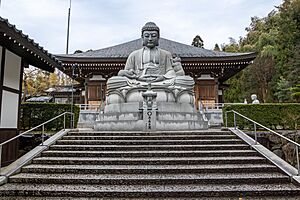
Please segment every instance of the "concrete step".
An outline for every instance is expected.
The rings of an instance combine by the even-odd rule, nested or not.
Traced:
[[[278,196],[282,199],[290,199],[300,196],[300,187],[291,184],[288,176],[283,174],[279,169],[260,156],[241,140],[228,132],[215,131],[161,132],[152,133],[132,132],[100,132],[72,132],[45,151],[30,164],[21,169],[21,173],[11,176],[8,183],[0,187],[0,197],[6,200],[15,199],[45,200],[50,199],[109,199],[174,199],[213,199],[225,200],[242,198],[244,199],[267,199],[271,196]]]
[[[24,183],[47,184],[97,184],[118,185],[159,184],[166,184],[164,185],[173,184],[201,184],[210,183],[218,184],[247,183],[252,182],[257,184],[261,184],[263,183],[268,184],[276,182],[281,184],[285,183],[289,183],[289,177],[280,173],[216,173],[182,174],[99,174],[59,174],[21,173],[22,174],[15,175],[9,178],[9,183]]]
[[[33,159],[32,164],[68,164],[97,165],[112,165],[116,164],[127,165],[137,165],[141,164],[150,165],[154,164],[155,165],[159,165],[163,164],[167,165],[190,164],[223,164],[254,163],[267,163],[266,159],[261,157],[256,156],[242,157],[238,157],[233,157],[157,157],[153,158],[149,157],[129,158],[121,158],[107,157],[103,158],[93,157],[41,157]]]
[[[173,151],[169,150],[161,151],[163,150],[157,151],[74,151],[65,151],[50,150],[42,152],[42,156],[49,157],[133,157],[131,158],[138,157],[202,157],[225,156],[256,156],[259,154],[253,150],[216,150],[204,151],[206,150],[198,151],[189,150],[181,151]]]
[[[22,172],[27,173],[71,173],[94,174],[111,174],[109,173],[118,174],[151,174],[160,173],[169,174],[184,173],[188,174],[193,173],[232,173],[249,172],[253,173],[258,172],[278,172],[278,170],[275,166],[268,164],[254,164],[251,163],[247,164],[221,164],[223,165],[215,164],[189,165],[83,165],[78,165],[74,164],[70,165],[41,164],[31,164],[22,168]]]
[[[136,132],[130,131],[121,131],[123,132],[117,131],[72,131],[68,132],[68,135],[72,136],[73,135],[78,135],[83,136],[87,135],[94,136],[140,136],[165,136],[184,135],[188,136],[191,135],[235,135],[228,131],[220,131],[216,129],[217,130],[206,130],[192,131],[194,130],[188,131],[166,131],[148,132],[144,132],[134,131]]]
[[[104,151],[124,151],[126,150],[131,151],[138,150],[143,151],[148,150],[146,151],[167,150],[196,150],[194,151],[201,150],[228,150],[232,149],[237,150],[246,150],[250,149],[250,146],[246,144],[208,144],[206,145],[54,145],[50,146],[50,150],[63,150],[67,151],[72,150],[84,150],[88,151],[90,150],[99,151],[103,150]]]
[[[237,139],[237,136],[233,135],[227,135],[223,134],[221,135],[175,135],[151,136],[90,136],[92,135],[84,136],[75,135],[69,136],[64,136],[63,139],[70,140],[196,140],[209,139],[213,140],[218,139]]]
[[[31,197],[18,196],[18,197],[14,196],[10,197],[6,196],[7,197],[0,198],[0,200],[99,200],[98,196],[94,198],[92,197],[86,197],[88,198],[82,197],[71,197],[73,198],[68,197],[64,197],[60,196],[56,197],[35,197],[31,196]],[[249,197],[243,196],[239,197],[243,200],[299,200],[300,196],[275,196],[271,195],[273,196],[247,196]],[[156,200],[159,198],[152,198],[150,197],[144,198],[140,197],[142,198],[100,198],[103,200]],[[201,197],[201,200],[233,200],[237,199],[237,196],[222,197],[218,196],[220,197]],[[195,197],[177,197],[179,198],[173,197],[175,198],[169,197],[165,197],[162,199],[167,200],[199,200],[199,198]]]
[[[109,197],[126,197],[145,198],[149,197],[153,198],[176,197],[217,197],[234,196],[238,197],[249,196],[265,196],[269,195],[276,196],[300,195],[300,188],[288,183],[289,184],[213,184],[205,184],[173,185],[110,185],[88,184],[24,184],[10,183],[0,187],[0,196],[38,196],[42,197],[46,196],[81,197],[96,197],[100,198]]]
[[[118,145],[162,145],[187,144],[193,145],[196,144],[244,144],[243,140],[237,139],[216,139],[214,140],[162,140],[164,141],[156,140],[59,140],[55,143],[58,144],[82,144],[80,145],[90,144],[105,145],[103,144],[109,145],[113,145],[111,144]]]

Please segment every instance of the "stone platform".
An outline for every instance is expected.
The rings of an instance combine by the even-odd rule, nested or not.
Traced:
[[[149,110],[145,112],[150,112],[154,119],[151,119],[151,128],[147,131],[166,130],[193,130],[208,129],[208,122],[204,115],[200,113],[195,110],[192,104],[186,103],[164,102],[157,102],[157,106],[155,110]],[[147,125],[149,127],[148,119],[144,119],[145,117],[142,102],[130,102],[132,103],[112,104],[106,105],[104,110],[99,116],[95,123],[94,130],[119,130],[138,131],[145,130]]]

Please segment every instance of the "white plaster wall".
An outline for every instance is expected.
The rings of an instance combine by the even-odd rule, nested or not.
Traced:
[[[19,90],[21,67],[21,57],[20,57],[13,53],[8,50],[6,51],[5,62],[4,77],[4,81],[3,85],[7,87]]]
[[[18,108],[19,94],[12,93],[4,90],[2,96],[1,115],[0,128],[17,128]]]

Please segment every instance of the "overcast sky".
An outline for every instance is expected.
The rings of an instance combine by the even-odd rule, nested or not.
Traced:
[[[251,17],[255,16],[262,17],[266,16],[269,12],[282,3],[282,0],[72,0],[71,15],[70,40],[69,54],[78,49],[85,51],[89,49],[93,50],[115,45],[136,39],[140,37],[140,29],[146,22],[151,21],[155,22],[160,28],[162,37],[186,44],[191,44],[193,38],[198,34],[204,39],[204,47],[208,49],[212,49],[216,43],[228,43],[228,38],[232,37],[236,39],[246,34],[245,27],[249,26]],[[66,45],[67,16],[69,4],[69,0],[1,0],[0,15],[21,30],[28,35],[46,49],[55,54],[65,53]]]

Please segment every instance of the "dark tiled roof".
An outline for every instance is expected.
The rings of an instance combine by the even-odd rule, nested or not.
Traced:
[[[54,98],[50,96],[41,96],[39,97],[32,97],[26,100],[26,102],[49,102]]]
[[[61,67],[61,62],[57,58],[42,47],[27,35],[22,32],[21,30],[17,29],[15,25],[10,24],[7,19],[0,17],[0,30],[1,36],[0,40],[2,41],[4,46],[6,45],[8,49],[18,54],[19,56],[23,56],[30,64],[36,67],[44,69],[49,71],[53,71],[55,67]]]
[[[208,58],[229,57],[233,57],[252,54],[253,53],[231,53],[218,51],[214,51],[196,47],[189,45],[184,44],[169,40],[168,39],[160,38],[159,47],[170,52],[174,55],[174,53],[178,55],[182,58]],[[110,47],[97,50],[94,50],[81,53],[65,55],[58,55],[58,57],[73,58],[127,58],[132,51],[142,48],[142,39],[137,39],[132,41]]]

